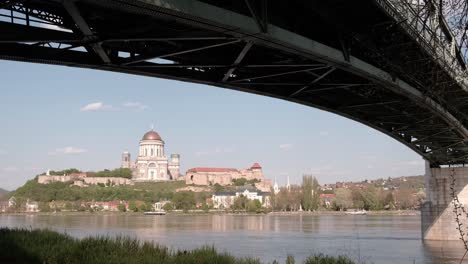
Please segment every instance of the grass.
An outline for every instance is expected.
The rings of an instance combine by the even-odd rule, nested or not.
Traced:
[[[260,264],[259,259],[247,258],[237,258],[225,253],[219,253],[212,247],[204,247],[192,250],[172,250],[166,247],[148,242],[141,242],[135,239],[124,237],[111,238],[107,237],[93,237],[81,239],[77,239],[67,235],[48,230],[33,230],[0,228],[0,263],[34,263],[49,264],[62,263],[71,264],[86,263],[90,264],[99,263],[121,263],[138,264],[153,263],[184,264]],[[345,257],[333,257],[321,255],[316,255],[308,258],[303,264],[353,264],[354,262]],[[287,264],[295,263],[293,257],[288,256]]]
[[[129,188],[136,189],[140,189],[153,192],[175,192],[176,189],[186,187],[185,181],[170,181],[166,182],[138,182],[133,186],[126,187]]]

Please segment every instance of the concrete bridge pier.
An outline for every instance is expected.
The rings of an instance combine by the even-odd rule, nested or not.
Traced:
[[[429,163],[426,162],[425,184],[426,188],[426,200],[421,209],[421,218],[422,240],[443,240],[447,241],[454,240],[460,240],[460,235],[456,218],[456,214],[454,213],[453,194],[451,188],[453,186],[460,203],[466,208],[465,211],[468,212],[468,167],[434,168],[430,168]],[[462,230],[466,235],[468,232],[468,219],[465,213],[458,209],[459,214],[459,222],[463,223]]]

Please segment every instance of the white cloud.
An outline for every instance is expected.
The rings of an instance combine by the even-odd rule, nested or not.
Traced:
[[[102,102],[94,102],[96,103],[91,103],[86,105],[79,110],[82,112],[95,111],[111,109],[112,107],[111,105],[107,105]]]
[[[319,134],[321,136],[329,136],[330,133],[327,131],[320,131]]]
[[[3,168],[4,171],[9,172],[15,172],[19,170],[17,167],[10,166],[8,167]]]
[[[283,143],[285,144],[280,144],[279,147],[280,149],[285,150],[291,149],[293,146],[293,144],[289,143]]]
[[[148,106],[143,104],[139,102],[126,102],[122,105],[125,107],[138,110],[144,110],[148,108]]]
[[[203,150],[195,152],[195,155],[198,156],[202,156],[213,155],[230,153],[234,153],[236,150],[234,146],[229,146],[231,147],[217,147],[213,149],[207,150]]]
[[[78,154],[87,152],[87,150],[85,149],[70,146],[68,147],[62,148],[58,148],[53,151],[49,152],[49,155],[54,155],[63,154],[67,155],[70,154]]]

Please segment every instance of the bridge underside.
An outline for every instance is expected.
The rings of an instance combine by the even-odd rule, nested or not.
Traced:
[[[75,1],[33,0],[16,1],[0,0],[0,59],[71,66],[120,72],[206,84],[278,98],[318,108],[338,114],[368,125],[398,140],[420,154],[434,166],[465,163],[468,159],[468,144],[466,91],[417,43],[374,1],[351,1],[347,0],[319,1],[273,1],[268,6],[261,1],[232,1],[221,8],[218,1],[159,0],[155,1],[109,0],[79,0]],[[359,14],[348,11],[360,9]]]

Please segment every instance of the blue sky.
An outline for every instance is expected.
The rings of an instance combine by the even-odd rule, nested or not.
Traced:
[[[180,153],[183,172],[192,167],[205,166],[245,168],[257,161],[261,164],[267,177],[272,179],[276,176],[280,185],[284,184],[288,174],[292,182],[299,182],[303,173],[314,174],[322,184],[345,180],[358,180],[382,177],[423,174],[424,162],[417,154],[389,137],[363,125],[336,115],[308,107],[276,99],[214,87],[124,74],[74,68],[4,61],[0,61],[0,70],[2,74],[0,104],[1,137],[0,144],[0,187],[13,190],[35,175],[48,169],[56,170],[73,167],[85,170],[93,170],[119,167],[122,150],[128,150],[134,155],[141,137],[154,124],[155,129],[166,142],[166,153]]]

